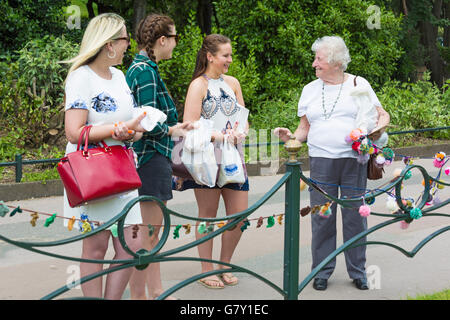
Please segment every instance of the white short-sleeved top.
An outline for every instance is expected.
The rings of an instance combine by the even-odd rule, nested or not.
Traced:
[[[307,143],[310,157],[339,158],[356,158],[356,154],[352,151],[351,144],[346,143],[345,138],[355,127],[355,122],[358,112],[358,108],[350,94],[354,87],[354,75],[349,74],[347,80],[343,83],[341,93],[332,113],[329,119],[325,120],[322,104],[322,87],[324,83],[321,79],[317,79],[307,84],[303,89],[298,105],[298,117],[306,116],[310,126],[307,138]],[[326,113],[330,113],[339,94],[341,84],[335,85],[324,85],[324,104]],[[366,79],[357,76],[357,86],[368,86],[369,88],[371,102],[375,106],[382,106],[375,93]]]
[[[113,67],[110,67],[112,78],[108,80],[98,76],[89,66],[85,65],[71,72],[66,82],[65,91],[66,98],[65,107],[65,111],[73,108],[88,110],[87,125],[100,125],[122,121],[126,121],[132,118],[132,111],[135,106],[134,99],[126,82],[124,74],[119,70]],[[75,208],[71,208],[68,203],[66,196],[64,196],[64,216],[70,218],[74,216],[79,219],[82,214],[87,214],[90,221],[94,221],[105,222],[120,213],[123,208],[129,201],[138,196],[137,190],[135,190],[106,200]],[[136,204],[130,211],[125,221],[126,224],[138,224],[142,222],[140,213],[139,204]],[[66,154],[76,150],[77,145],[69,142],[66,147]],[[120,145],[124,143],[109,138],[104,141],[109,145]],[[67,220],[65,219],[65,224],[67,227]]]
[[[72,108],[81,109],[85,109],[89,111],[86,124],[97,125],[126,121],[132,118],[132,111],[135,104],[134,99],[126,82],[123,72],[113,67],[110,67],[112,77],[109,81],[97,75],[87,64],[71,72],[66,82],[65,91],[66,96],[65,111]],[[110,138],[105,140],[105,142],[112,145],[123,144],[119,141]],[[75,145],[69,143],[65,152],[71,152],[77,149]]]

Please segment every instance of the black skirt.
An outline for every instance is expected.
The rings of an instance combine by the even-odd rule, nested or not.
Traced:
[[[156,152],[153,156],[137,170],[142,182],[142,186],[138,191],[140,196],[142,195],[153,196],[163,201],[167,201],[173,198],[172,191],[172,169],[170,160],[166,157],[158,152]]]

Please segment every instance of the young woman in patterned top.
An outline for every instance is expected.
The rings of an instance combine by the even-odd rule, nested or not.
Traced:
[[[123,141],[133,138],[137,131],[145,131],[139,124],[143,116],[132,119],[133,99],[122,72],[113,67],[122,63],[123,56],[129,44],[129,40],[124,19],[114,13],[106,13],[93,18],[88,24],[81,43],[79,54],[71,60],[64,62],[71,64],[65,84],[65,130],[68,141],[65,154],[76,151],[78,139],[83,128],[87,125],[93,125],[88,137],[89,143],[95,143],[103,140],[109,145],[124,145]],[[125,203],[137,197],[139,192],[134,191],[94,203],[74,208],[70,207],[66,197],[64,197],[64,208],[65,224],[73,217],[80,219],[83,214],[85,220],[102,223],[108,221],[121,212]],[[125,289],[132,272],[132,268],[128,268],[108,274],[106,278],[105,291],[103,295],[102,277],[96,278],[81,285],[84,296],[111,299],[120,299]],[[108,229],[83,239],[82,258],[96,260],[104,259],[112,233]],[[80,266],[81,278],[103,270],[103,265],[83,262]],[[137,251],[141,246],[140,239],[132,239],[132,226],[124,228],[126,242],[131,250]],[[126,217],[125,224],[140,224],[142,220],[139,207],[135,206]],[[112,238],[115,254],[114,259],[126,259],[130,258],[129,254],[122,248],[117,237]],[[125,131],[119,130],[111,137],[111,133],[115,128],[114,124],[121,121],[129,129]]]
[[[238,113],[248,111],[245,107],[243,96],[239,81],[234,77],[225,75],[232,61],[232,46],[229,38],[219,34],[212,34],[205,37],[202,46],[197,55],[197,60],[192,81],[187,92],[184,114],[184,121],[193,122],[203,118],[212,120],[214,124],[213,140],[219,143],[225,138],[223,132],[228,133],[227,137],[230,142],[235,144],[240,153],[242,163],[245,171],[244,158],[242,144],[248,130],[248,123],[238,123],[230,120]],[[207,186],[199,185],[193,181],[187,179],[183,184],[183,189],[194,188],[195,195],[199,210],[199,217],[210,218],[216,217],[221,196],[224,200],[227,216],[243,211],[248,208],[248,192],[249,188],[248,179],[242,184],[234,183],[227,184],[222,187],[216,186],[211,188]],[[239,224],[235,229],[226,231],[222,236],[222,245],[219,260],[229,264],[242,234]],[[238,284],[238,278],[229,272],[223,272],[219,277],[213,274],[198,281],[207,288],[216,289],[224,288],[224,285],[234,285]],[[199,256],[204,259],[212,259],[213,239],[198,245]],[[212,263],[202,262],[202,273],[211,271],[215,268]],[[196,232],[197,239],[205,236]],[[226,266],[221,265],[217,268],[226,270]]]

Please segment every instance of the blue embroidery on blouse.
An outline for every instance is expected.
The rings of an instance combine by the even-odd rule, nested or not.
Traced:
[[[80,99],[78,99],[70,104],[69,105],[69,109],[83,109],[87,110],[88,109],[87,105],[85,101]]]
[[[207,93],[207,94],[202,103],[202,107],[201,116],[206,119],[211,119],[217,111],[219,108],[217,104],[216,99],[211,94],[209,89],[208,88]]]
[[[92,107],[96,112],[103,113],[115,112],[117,109],[117,105],[115,100],[108,93],[102,92],[97,96],[92,99],[91,104]]]
[[[201,116],[206,119],[210,119],[216,114],[219,109],[225,116],[230,117],[241,109],[237,104],[235,99],[230,95],[225,92],[221,87],[220,90],[220,96],[216,97],[212,95],[209,89],[207,91],[207,96],[203,99],[202,103],[202,107]]]
[[[219,100],[220,98],[220,102],[219,104],[220,108],[225,115],[229,117],[236,113],[240,108],[236,105],[236,100],[228,94],[221,88],[220,87],[221,94]]]

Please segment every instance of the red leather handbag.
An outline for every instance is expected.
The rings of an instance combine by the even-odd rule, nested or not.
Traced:
[[[92,126],[85,126],[82,131],[78,140],[77,151],[68,154],[59,161],[57,168],[58,172],[65,188],[69,204],[72,207],[83,205],[91,201],[101,199],[139,188],[142,184],[136,169],[132,150],[120,145],[108,146],[104,141],[100,141],[102,145],[88,150],[88,140],[89,132]],[[85,134],[84,148],[80,149],[81,142],[83,138],[83,134]]]

